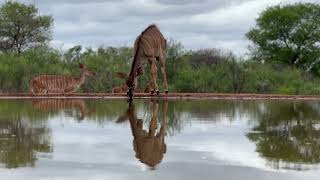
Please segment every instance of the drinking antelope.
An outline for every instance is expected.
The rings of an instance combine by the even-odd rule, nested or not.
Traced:
[[[166,74],[165,62],[166,40],[162,34],[159,30],[156,25],[152,24],[147,27],[136,39],[134,45],[134,56],[130,73],[127,82],[128,89],[128,94],[130,98],[133,96],[133,92],[136,85],[135,83],[138,76],[142,75],[145,72],[143,67],[146,62],[149,62],[150,67],[151,71],[150,70],[151,80],[151,88],[152,86],[151,95],[156,91],[157,94],[159,94],[158,86],[156,81],[157,75],[157,61],[160,64],[162,73],[165,92],[168,93],[168,88]]]
[[[88,69],[85,65],[81,64],[79,64],[80,69],[81,68],[82,72],[80,76],[64,75],[40,75],[33,78],[32,79],[30,83],[30,89],[31,93],[39,93],[43,94],[48,93],[71,93],[77,91],[78,89],[85,81],[86,76],[91,76],[93,75],[92,71]]]
[[[128,86],[125,84],[117,86],[116,86],[112,88],[111,92],[114,93],[126,93],[128,90]],[[151,89],[150,84],[151,84],[149,81],[145,89],[144,90],[142,89],[135,89],[136,92],[139,92],[150,93]],[[117,72],[116,75],[118,77],[121,79],[127,80],[129,76],[125,73],[121,72]],[[138,84],[136,83],[135,83],[136,85]]]

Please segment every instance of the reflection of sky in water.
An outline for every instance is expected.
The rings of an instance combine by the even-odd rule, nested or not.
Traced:
[[[249,117],[243,115],[230,121],[227,116],[220,115],[220,121],[200,121],[195,117],[184,113],[180,118],[183,120],[187,118],[189,122],[185,125],[181,133],[166,137],[167,151],[162,161],[155,171],[151,171],[135,157],[135,153],[133,150],[133,139],[130,127],[129,122],[117,124],[111,121],[106,121],[102,124],[95,123],[97,122],[85,120],[80,123],[74,121],[74,119],[60,114],[49,119],[48,125],[52,130],[53,153],[50,155],[39,153],[39,158],[34,168],[0,169],[0,177],[5,180],[10,179],[14,180],[23,179],[75,179],[79,180],[96,179],[162,179],[166,178],[171,179],[263,179],[313,179],[320,176],[320,170],[299,171],[275,170],[266,164],[269,163],[255,151],[256,145],[248,139],[245,135],[252,127]],[[144,124],[144,129],[148,126]]]
[[[255,151],[255,145],[248,140],[244,135],[248,130],[247,121],[238,121],[230,122],[227,120],[222,120],[214,124],[206,123],[197,123],[196,119],[192,124],[192,126],[186,127],[181,135],[177,135],[172,141],[169,141],[173,144],[169,147],[175,146],[182,150],[189,151],[204,152],[201,158],[208,159],[208,162],[212,161],[218,164],[227,165],[234,165],[239,166],[252,167],[264,169],[270,169],[265,166],[265,162]],[[193,142],[190,145],[190,139]]]

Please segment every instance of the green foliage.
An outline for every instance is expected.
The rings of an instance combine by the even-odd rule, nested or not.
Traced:
[[[181,43],[171,39],[167,42],[166,59],[166,64],[167,80],[171,82],[172,78],[175,74],[175,70],[177,67],[177,65],[183,54],[184,56],[185,52],[183,45]]]
[[[178,70],[176,75],[173,80],[174,90],[178,92],[223,92],[228,91],[227,85],[220,82],[224,81],[227,81],[227,77],[223,65],[206,67],[206,66],[200,67],[202,68],[192,69],[191,65],[186,65],[186,67],[183,67]]]
[[[274,65],[254,62],[248,62],[249,64],[246,87],[245,88],[247,92],[258,93],[266,93],[289,94],[301,94],[306,95],[318,94],[320,93],[316,90],[320,88],[319,84],[319,79],[315,77],[311,76],[305,72],[293,67],[283,66],[278,67]]]
[[[197,52],[183,52],[175,59],[168,55],[167,71],[173,63],[175,68],[168,72],[169,92],[199,92],[234,93],[268,93],[291,94],[303,94],[307,95],[316,94],[320,94],[320,86],[319,79],[297,68],[284,65],[265,63],[249,60],[245,61],[229,53],[222,54],[220,51],[211,51],[218,52],[221,59],[218,63],[211,63],[215,59],[209,60],[200,60],[199,64],[194,60]],[[76,76],[80,75],[79,62],[83,63],[97,75],[87,78],[85,84],[82,85],[79,92],[110,92],[112,87],[125,84],[125,80],[119,78],[115,76],[115,72],[129,72],[131,66],[132,48],[123,47],[119,48],[109,47],[95,50],[89,49],[82,50],[81,46],[76,46],[64,52],[60,52],[54,49],[43,47],[28,50],[19,55],[11,53],[0,54],[0,92],[28,92],[30,79],[35,75],[44,74],[67,74]],[[141,76],[139,85],[143,90],[150,78],[148,66],[146,64],[145,75]],[[160,88],[162,88],[162,74],[158,72],[159,78],[158,83]]]
[[[257,26],[247,33],[247,37],[255,44],[254,58],[245,60],[225,51],[212,48],[189,51],[185,50],[182,44],[174,40],[170,39],[167,44],[166,55],[166,69],[170,92],[188,92],[245,93],[267,93],[315,95],[320,94],[319,75],[320,69],[318,64],[320,55],[319,45],[320,37],[320,8],[318,4],[300,3],[292,5],[268,7],[257,20]],[[133,51],[132,47],[100,47],[95,50],[77,45],[65,51],[60,51],[47,47],[44,42],[50,39],[50,30],[53,19],[49,16],[38,16],[36,7],[13,2],[8,2],[0,7],[0,51],[4,51],[0,55],[0,92],[28,92],[30,79],[35,75],[44,74],[67,74],[77,76],[81,73],[77,63],[83,63],[97,75],[90,77],[89,76],[78,92],[110,92],[113,87],[125,84],[125,80],[115,76],[116,72],[130,73]],[[139,88],[143,89],[150,80],[150,69],[146,63],[144,76],[139,77]],[[6,43],[15,41],[14,37],[25,38],[17,41],[25,43],[4,49]],[[18,25],[18,29],[23,27],[23,36],[15,33],[13,25]],[[158,84],[161,91],[163,78],[158,67]],[[307,73],[310,69],[314,73]]]
[[[0,54],[0,91],[5,92],[24,92],[28,91],[30,79],[35,75],[44,74],[69,74],[68,68],[66,68],[64,63],[60,60],[59,53],[54,50],[42,47],[42,48],[35,49],[24,52],[22,56],[19,56],[15,54]]]
[[[298,3],[291,5],[281,5],[270,7],[263,11],[257,21],[256,27],[249,31],[246,35],[254,44],[253,53],[256,57],[257,60],[264,61],[270,61],[287,64],[309,71],[312,70],[314,73],[319,74],[318,72],[320,60],[319,58],[320,54],[319,44],[320,40],[320,4],[304,3]]]
[[[97,51],[87,50],[81,55],[81,61],[84,63],[92,70],[97,74],[93,77],[89,78],[87,82],[83,85],[82,90],[88,92],[110,92],[113,86],[121,85],[125,83],[125,81],[116,77],[115,74],[117,72],[129,72],[131,65],[132,48],[124,47],[117,48],[111,47],[104,48],[100,47]]]
[[[48,42],[51,38],[51,29],[53,22],[52,16],[42,16],[38,14],[38,9],[31,5],[27,5],[16,2],[8,1],[0,7],[0,51],[5,52],[13,52],[20,53],[31,47],[36,47],[41,46]]]

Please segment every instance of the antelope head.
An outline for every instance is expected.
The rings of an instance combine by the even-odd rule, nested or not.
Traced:
[[[128,87],[129,91],[130,94],[129,95],[130,97],[132,95],[130,95],[131,93],[132,94],[137,82],[137,77],[143,74],[144,72],[144,70],[142,66],[139,66],[134,73],[130,74],[128,78],[126,83]]]
[[[134,80],[134,78],[133,77],[129,77],[126,83],[129,89],[133,89],[135,85]]]
[[[128,87],[128,91],[127,94],[130,98],[131,101],[132,98],[134,89],[136,84],[135,85],[135,81],[136,77],[135,74],[133,74],[129,76],[126,83]]]

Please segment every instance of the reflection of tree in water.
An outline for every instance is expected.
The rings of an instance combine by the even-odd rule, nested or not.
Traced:
[[[255,112],[258,108],[257,105],[262,101],[253,101],[231,100],[191,100],[187,101],[183,100],[184,101],[169,101],[168,116],[168,124],[167,133],[170,135],[174,135],[181,132],[188,125],[192,126],[192,120],[197,121],[208,122],[208,124],[221,123],[221,120],[227,120],[231,122],[236,119],[240,119],[244,116],[248,116]]]
[[[192,124],[191,120],[211,122],[208,126],[214,122],[220,123],[221,119],[232,121],[246,116],[246,119],[250,119],[249,123],[254,124],[253,132],[247,134],[247,137],[255,143],[257,147],[257,151],[263,157],[275,168],[281,168],[302,169],[306,163],[312,165],[320,163],[320,128],[315,126],[320,124],[320,108],[319,103],[314,102],[296,101],[268,101],[260,100],[248,101],[226,100],[214,100],[212,101],[169,101],[167,111],[164,113],[162,106],[164,102],[160,102],[157,114],[157,119],[167,119],[165,129],[167,135],[174,135],[182,131],[187,125]],[[30,101],[0,101],[0,161],[8,167],[15,167],[35,164],[36,152],[46,152],[50,151],[50,147],[48,139],[49,130],[38,123],[45,123],[49,116],[50,109],[56,112],[57,108],[64,109],[78,109],[78,117],[84,117],[81,113],[81,109],[94,109],[95,113],[85,114],[89,121],[96,121],[102,124],[106,122],[115,120],[123,111],[123,107],[127,107],[126,101],[121,100],[88,100],[78,103],[70,101],[64,104],[59,102],[45,101],[33,103]],[[136,100],[133,112],[138,112],[138,117],[149,123],[154,116],[152,114],[154,106],[152,103],[141,100]],[[148,131],[142,131],[142,123],[137,119],[136,124],[142,134],[148,134]],[[163,159],[163,153],[161,158],[160,154],[157,159]],[[2,120],[13,119],[13,121],[4,121]],[[135,149],[138,153],[138,144]],[[14,157],[18,157],[15,163]],[[136,157],[142,158],[141,154]],[[21,119],[30,121],[22,121]]]
[[[143,120],[138,118],[133,103],[129,103],[129,106],[125,114],[118,118],[118,122],[122,122],[127,119],[129,119],[131,130],[133,137],[133,148],[136,154],[136,157],[143,163],[154,169],[156,165],[161,162],[166,151],[165,137],[167,122],[167,116],[168,102],[163,102],[162,106],[163,108],[161,115],[161,125],[159,131],[157,131],[158,128],[159,102],[151,102],[151,107],[150,116],[151,116],[148,130],[143,129]]]
[[[27,121],[21,120],[21,118],[17,118],[16,120],[12,119],[10,121],[0,120],[0,164],[4,164],[6,168],[14,168],[28,166],[34,166],[35,162],[37,159],[37,152],[52,152],[52,147],[50,143],[51,138],[51,134],[50,129],[46,128],[45,123],[38,122],[34,123]]]
[[[281,168],[295,169],[297,170],[307,168],[307,166],[303,166],[303,164],[315,164],[320,163],[320,129],[315,127],[316,123],[319,123],[320,111],[315,108],[316,103],[298,101],[300,102],[289,101],[283,102],[265,103],[265,108],[258,113],[256,117],[258,124],[253,129],[254,132],[247,133],[247,137],[251,140],[256,143],[258,152],[269,161],[271,166],[278,169]]]

